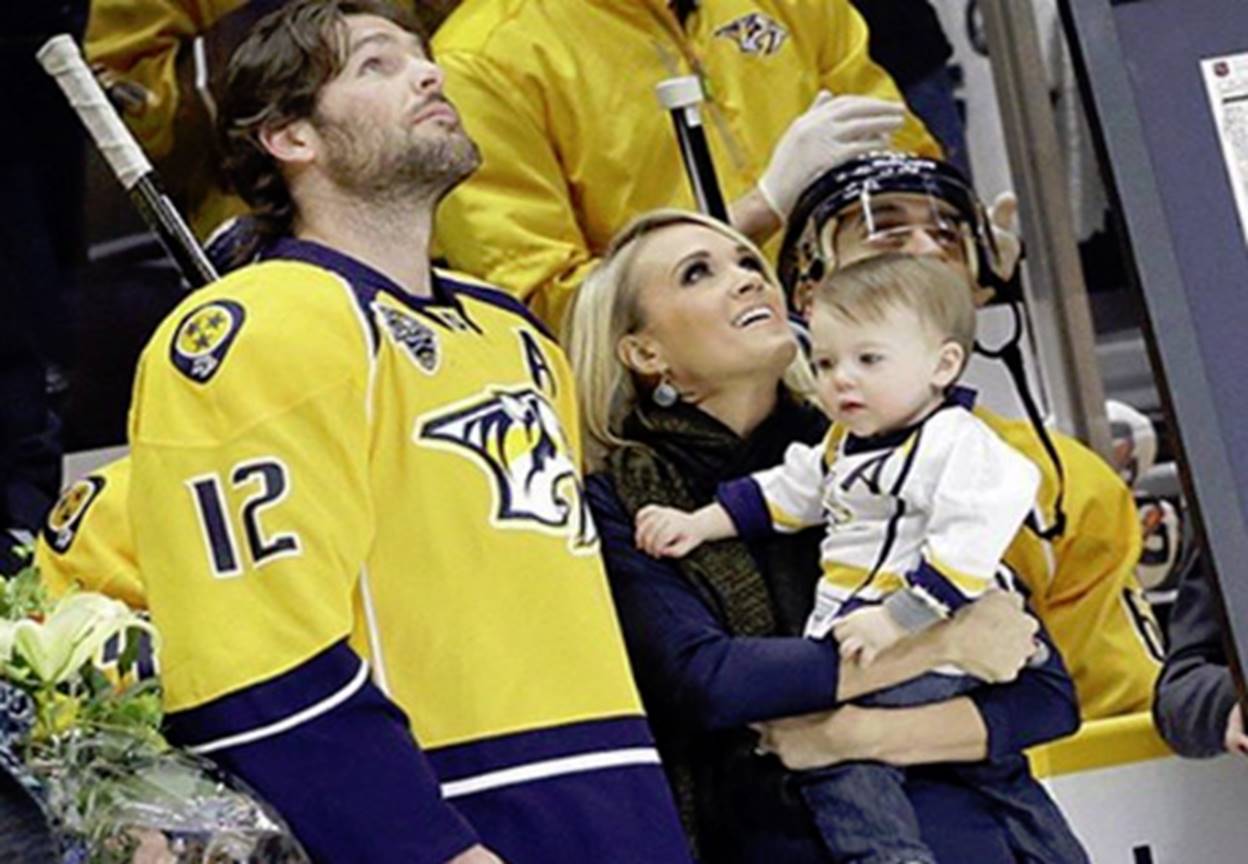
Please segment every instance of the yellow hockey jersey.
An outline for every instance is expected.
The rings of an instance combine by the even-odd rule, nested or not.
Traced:
[[[1148,710],[1163,654],[1160,630],[1134,573],[1141,546],[1140,524],[1130,490],[1101,457],[1070,437],[1057,433],[1051,435],[1066,472],[1065,498],[1066,530],[1054,541],[1045,540],[1028,528],[1020,532],[1005,554],[1005,560],[1031,592],[1031,605],[1044,623],[1061,652],[1077,689],[1082,717],[1094,719]],[[1006,418],[977,407],[975,414],[1042,471],[1037,503],[1045,525],[1052,522],[1059,480],[1030,422]]]
[[[141,358],[130,425],[134,461],[130,508],[149,608],[164,638],[162,665],[166,699],[179,740],[207,753],[240,752],[280,737],[320,712],[340,721],[365,678],[404,712],[448,799],[460,804],[484,839],[511,861],[618,860],[593,826],[632,822],[630,798],[645,797],[651,837],[628,842],[651,860],[684,861],[686,856],[633,684],[581,487],[574,387],[562,352],[512,299],[439,273],[433,299],[415,300],[367,266],[313,243],[279,242],[272,259],[237,272],[189,298],[158,330]],[[611,788],[619,809],[608,817],[592,795],[552,804],[564,780]],[[298,832],[316,834],[326,814],[297,812],[305,805],[271,792]],[[543,834],[540,814],[556,806],[588,827],[575,835]],[[512,816],[491,817],[490,795],[505,797]],[[335,860],[342,835],[333,835],[319,853]],[[503,824],[526,836],[509,849]],[[362,662],[343,660],[343,641]]]

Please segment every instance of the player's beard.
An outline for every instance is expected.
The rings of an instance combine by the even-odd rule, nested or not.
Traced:
[[[325,166],[327,174],[336,185],[363,200],[377,203],[418,199],[436,201],[473,172],[480,163],[480,151],[460,126],[448,130],[432,123],[435,128],[422,135],[417,127],[398,128],[381,126],[367,119],[345,122],[320,115],[313,120],[327,147]]]

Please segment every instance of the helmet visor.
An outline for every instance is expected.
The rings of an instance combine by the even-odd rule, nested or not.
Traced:
[[[838,268],[859,260],[890,252],[936,256],[951,265],[965,270],[973,279],[977,263],[974,226],[958,209],[948,202],[925,193],[874,192],[868,188],[862,191],[857,202],[824,224],[819,246],[828,260],[835,261]]]

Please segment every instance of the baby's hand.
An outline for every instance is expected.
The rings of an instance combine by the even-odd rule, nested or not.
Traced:
[[[682,558],[703,542],[704,538],[699,530],[698,521],[693,514],[673,508],[649,504],[638,512],[636,520],[635,542],[638,548],[653,557],[667,557]]]
[[[846,660],[854,658],[863,666],[869,665],[877,655],[907,635],[905,631],[881,605],[859,609],[850,613],[833,624],[832,631],[839,645],[841,657]]]

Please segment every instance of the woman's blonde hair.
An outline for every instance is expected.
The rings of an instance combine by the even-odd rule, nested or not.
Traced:
[[[621,358],[618,348],[623,337],[645,325],[639,300],[642,284],[635,266],[644,241],[650,235],[668,227],[685,224],[701,226],[719,233],[753,252],[763,264],[763,276],[770,285],[779,286],[774,270],[754,243],[731,226],[700,213],[674,209],[658,209],[635,218],[615,236],[599,262],[582,283],[563,320],[562,343],[570,359],[577,386],[582,426],[586,436],[585,459],[588,470],[600,469],[609,451],[629,443],[621,434],[621,423],[643,396],[637,377]],[[804,360],[799,357],[790,387],[804,394],[811,392],[809,370]]]

